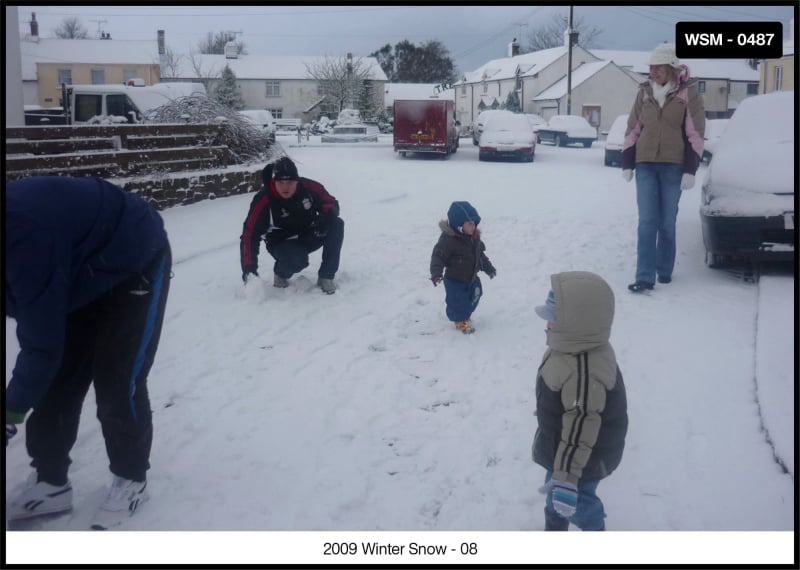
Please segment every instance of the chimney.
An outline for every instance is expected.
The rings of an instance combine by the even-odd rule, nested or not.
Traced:
[[[35,38],[38,38],[38,23],[36,20],[35,13],[32,13],[32,18],[30,22],[30,35]]]
[[[520,49],[519,43],[518,43],[516,38],[513,38],[511,43],[508,46],[508,57],[514,57],[519,55]]]

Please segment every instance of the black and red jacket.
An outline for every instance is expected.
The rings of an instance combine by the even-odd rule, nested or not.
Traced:
[[[240,239],[240,250],[242,270],[257,269],[258,263],[259,241],[263,238],[267,246],[311,231],[317,226],[327,225],[327,218],[339,216],[339,205],[337,200],[317,181],[301,177],[298,181],[297,190],[291,198],[284,199],[277,193],[273,180],[253,197],[247,217],[243,225],[243,232]]]

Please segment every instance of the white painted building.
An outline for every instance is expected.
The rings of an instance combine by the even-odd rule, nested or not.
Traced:
[[[460,81],[455,84],[456,114],[463,125],[471,125],[480,111],[491,108],[503,108],[510,93],[516,90],[524,113],[537,113],[546,118],[555,114],[567,114],[567,71],[569,63],[568,47],[562,46],[520,55],[515,41],[509,44],[509,57],[489,61],[474,71],[465,73]],[[608,129],[616,116],[630,111],[639,83],[648,77],[650,51],[587,50],[576,44],[572,50],[571,95],[569,101],[569,114],[584,116],[601,131]],[[744,98],[758,93],[759,73],[744,60],[732,60],[686,59],[681,61],[689,67],[691,76],[698,79],[698,89],[703,93],[707,118],[728,117]]]
[[[212,94],[224,67],[228,65],[235,75],[237,84],[247,109],[268,109],[275,119],[300,119],[305,123],[322,114],[335,117],[339,114],[327,105],[319,84],[309,73],[308,68],[325,60],[327,56],[275,56],[241,55],[231,57],[231,55],[194,55],[197,69],[183,70],[182,76],[169,80],[197,81],[197,70],[207,81],[208,92]],[[373,93],[375,108],[384,109],[384,88],[387,78],[375,57],[359,57],[360,63],[369,72],[370,81],[374,82]]]

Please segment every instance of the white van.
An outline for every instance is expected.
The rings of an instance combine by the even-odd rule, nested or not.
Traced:
[[[70,85],[65,87],[70,124],[86,124],[106,121],[114,123],[138,123],[142,121],[145,114],[179,97],[206,93],[204,85],[197,83],[162,83],[150,86],[139,86],[118,84],[104,85]]]

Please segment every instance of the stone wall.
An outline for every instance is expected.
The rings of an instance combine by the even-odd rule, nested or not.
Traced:
[[[235,170],[229,169],[209,170],[200,172],[170,173],[164,177],[152,176],[140,178],[110,179],[108,180],[127,191],[140,195],[158,209],[164,209],[172,206],[190,204],[205,200],[258,191],[262,186],[261,173],[263,165],[255,164],[249,167],[239,165]]]

